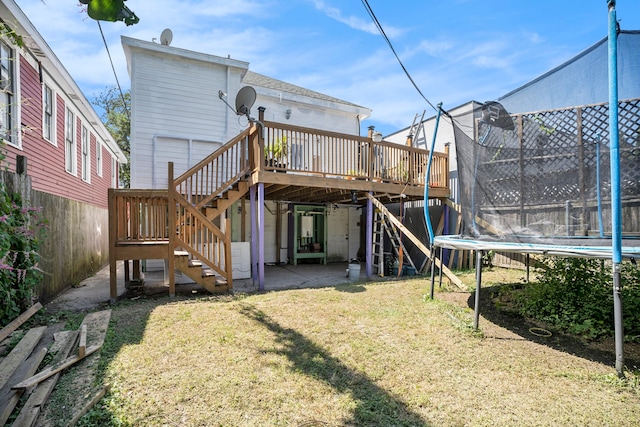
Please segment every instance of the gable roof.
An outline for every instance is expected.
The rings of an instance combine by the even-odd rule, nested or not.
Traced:
[[[279,80],[256,73],[248,70],[243,79],[243,83],[260,86],[266,88],[294,94],[308,97],[325,101],[337,103],[358,108],[367,108],[362,106],[352,103],[295,85]]]

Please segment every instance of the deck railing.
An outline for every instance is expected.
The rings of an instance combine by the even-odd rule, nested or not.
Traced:
[[[174,184],[176,193],[184,197],[185,201],[199,209],[207,204],[247,174],[250,170],[249,157],[249,141],[256,138],[255,128],[248,128],[223,146],[175,179]]]
[[[169,204],[177,208],[170,210],[170,222],[176,225],[176,232],[170,236],[170,246],[185,250],[208,266],[225,279],[230,287],[232,282],[231,271],[231,245],[230,234],[225,233],[208,218],[203,211],[204,207],[250,172],[249,145],[258,138],[256,127],[250,127],[174,180],[173,175],[173,163],[169,163]]]
[[[357,178],[416,186],[424,186],[429,152],[425,150],[388,142],[375,142],[370,138],[343,134],[265,121],[265,142],[256,153],[256,158],[265,160],[254,165],[254,169],[263,169],[273,171],[281,171],[347,179]],[[429,183],[433,187],[447,188],[449,164],[448,153],[440,153],[434,152]]]
[[[114,244],[132,243],[151,243],[169,240],[169,229],[168,194],[167,190],[121,189],[109,189],[109,208],[111,235]]]

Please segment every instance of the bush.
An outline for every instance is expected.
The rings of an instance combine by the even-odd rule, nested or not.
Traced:
[[[9,194],[6,190],[4,183],[0,182],[0,326],[4,326],[32,305],[35,287],[41,281],[42,271],[38,268],[40,239],[43,235],[44,225],[39,218],[39,209],[24,206],[19,194]]]
[[[600,260],[579,258],[547,258],[544,262],[548,268],[540,271],[537,276],[537,281],[526,286],[516,297],[516,304],[520,313],[524,316],[543,321],[568,332],[590,338],[612,335],[614,330],[612,276],[610,264]],[[640,338],[640,271],[635,264],[625,261],[622,265],[621,275],[624,331],[629,339]]]

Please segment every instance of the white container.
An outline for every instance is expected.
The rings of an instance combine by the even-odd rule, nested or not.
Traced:
[[[348,276],[350,280],[359,280],[360,278],[360,272],[361,268],[360,263],[351,263],[350,261],[349,265],[349,269],[348,270],[349,274]]]

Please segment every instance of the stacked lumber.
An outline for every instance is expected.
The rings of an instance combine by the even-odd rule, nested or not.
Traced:
[[[16,335],[21,326],[43,306],[37,303],[0,331],[0,354],[4,354],[15,341],[20,339],[5,357],[0,359],[0,426],[5,426],[13,413],[14,417],[11,425],[15,427],[46,425],[46,421],[41,419],[41,413],[58,380],[71,366],[96,365],[99,358],[98,354],[104,341],[111,313],[110,310],[87,314],[79,329],[74,331],[61,331],[63,325],[41,326],[20,332],[22,336]],[[73,425],[109,390],[107,385],[95,397],[78,408],[74,408],[68,413],[69,419],[65,420],[69,426]],[[46,366],[41,366],[48,353],[50,361]]]

